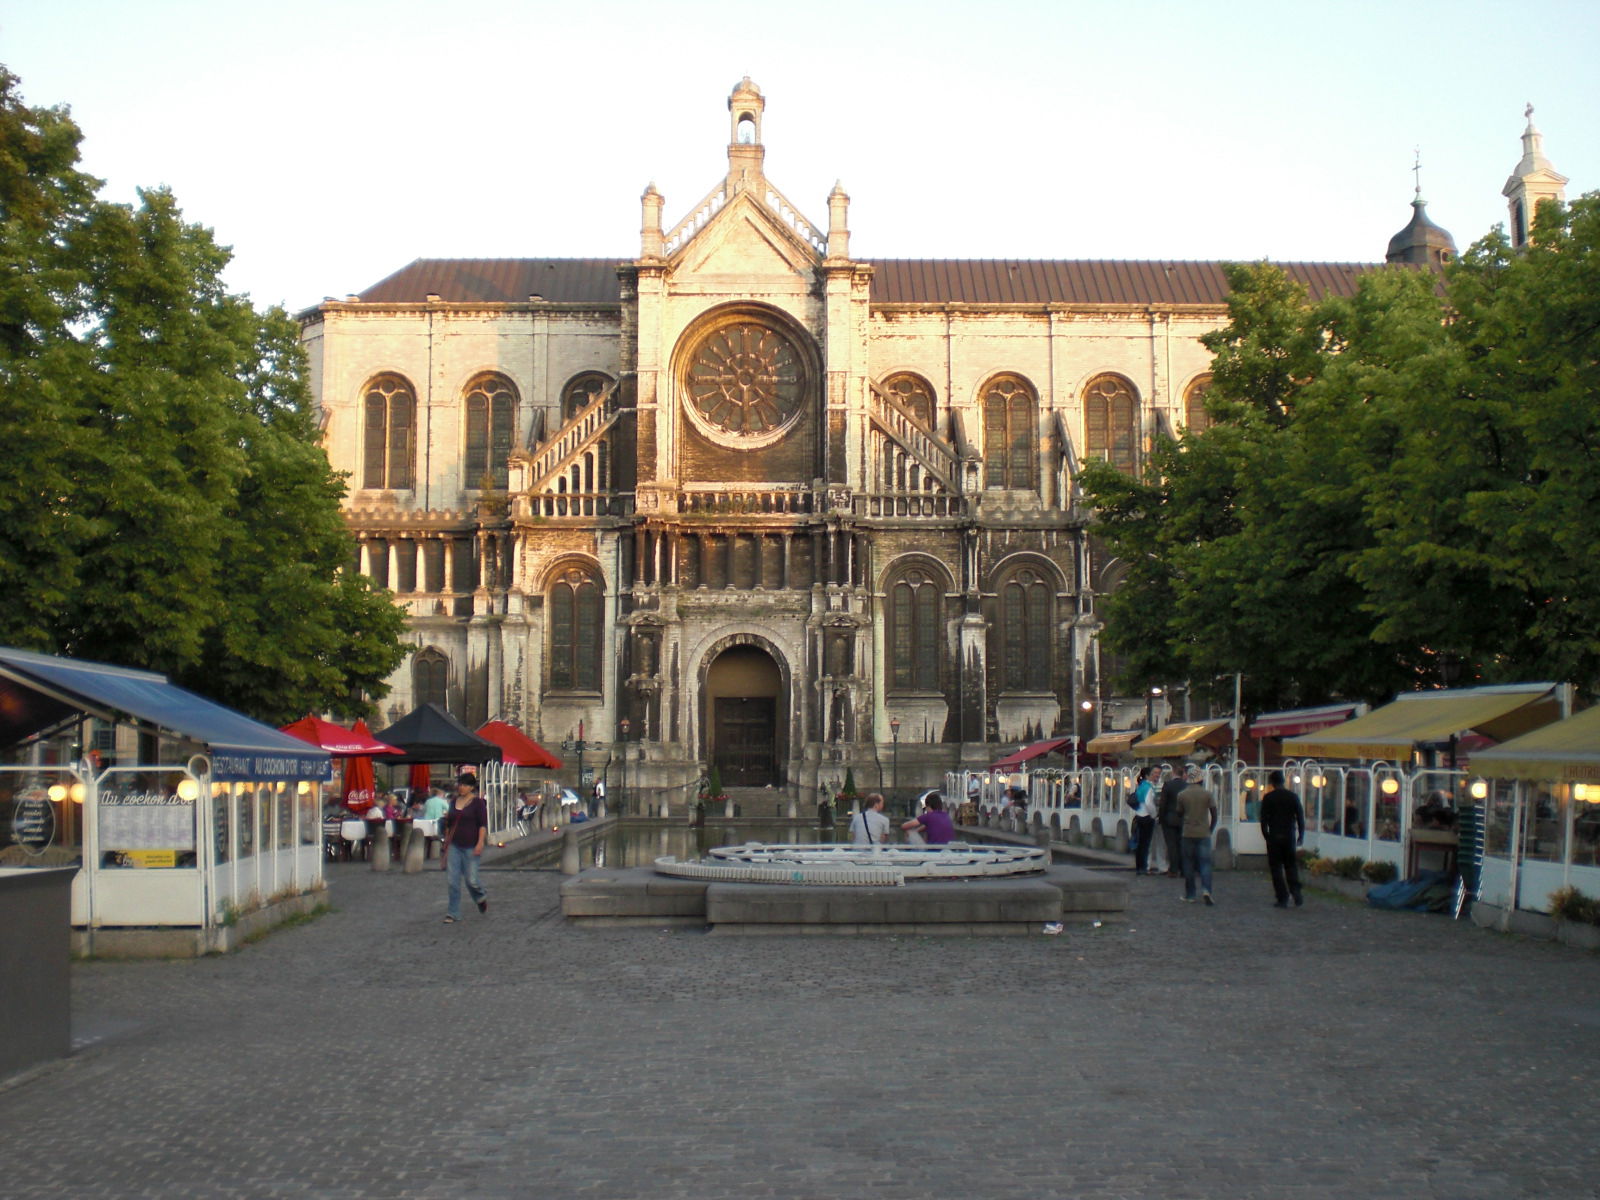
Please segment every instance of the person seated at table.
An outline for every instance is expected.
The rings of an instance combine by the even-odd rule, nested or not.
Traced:
[[[433,833],[425,840],[425,858],[430,858],[433,844],[443,834],[442,823],[451,805],[444,795],[443,788],[438,785],[431,785],[426,799],[423,803],[421,815],[424,820],[433,822]]]

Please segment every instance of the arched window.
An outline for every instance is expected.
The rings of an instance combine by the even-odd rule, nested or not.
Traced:
[[[884,382],[882,390],[889,395],[927,427],[934,429],[936,402],[932,387],[919,376],[907,372],[892,376]]]
[[[500,375],[487,374],[472,380],[465,392],[466,432],[465,482],[469,488],[483,488],[488,475],[488,486],[504,489],[508,481],[508,457],[513,447],[517,417],[517,394],[511,382]]]
[[[1023,567],[1008,576],[998,589],[998,634],[1002,690],[1042,692],[1050,690],[1052,657],[1052,630],[1054,622],[1054,593],[1044,575],[1034,567]]]
[[[550,654],[550,687],[560,690],[600,691],[602,592],[593,576],[583,568],[573,567],[560,572],[550,587],[548,615]]]
[[[1019,375],[1001,375],[985,386],[982,398],[983,411],[985,487],[989,489],[1025,490],[1034,488],[1036,481],[1035,472],[1039,442],[1034,391]]]
[[[449,667],[448,658],[436,648],[429,647],[418,652],[413,658],[413,697],[416,705],[431,703],[447,710]]]
[[[1089,456],[1102,457],[1121,470],[1132,472],[1138,465],[1139,431],[1139,411],[1138,400],[1130,383],[1120,376],[1104,375],[1093,380],[1085,390],[1084,404],[1086,432],[1086,451]]]
[[[1209,373],[1195,379],[1186,389],[1184,405],[1186,428],[1194,432],[1202,432],[1209,427],[1210,421],[1205,405],[1205,397],[1211,386],[1212,377]]]
[[[598,372],[585,372],[572,379],[562,391],[561,420],[566,422],[606,392],[613,382],[606,374]]]
[[[409,490],[414,486],[415,424],[415,397],[411,386],[402,377],[386,374],[375,378],[364,390],[364,418],[365,432],[363,488]]]
[[[942,589],[937,580],[926,570],[914,568],[905,572],[889,589],[889,675],[891,689],[898,691],[938,691],[940,684],[941,609]]]

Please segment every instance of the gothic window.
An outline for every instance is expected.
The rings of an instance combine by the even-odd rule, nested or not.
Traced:
[[[1018,490],[1031,489],[1035,486],[1035,466],[1039,441],[1035,399],[1032,387],[1018,375],[1001,375],[987,385],[982,396],[984,439],[985,488]]]
[[[432,703],[443,709],[447,708],[448,670],[448,660],[444,654],[435,648],[429,647],[417,653],[413,659],[413,698],[417,705]]]
[[[927,382],[918,376],[910,373],[900,373],[886,380],[881,389],[930,429],[934,427],[936,405],[933,390]]]
[[[1002,690],[1043,692],[1050,690],[1054,599],[1052,589],[1039,571],[1025,566],[1009,576],[1000,586],[998,598],[998,627]]]
[[[1139,405],[1131,384],[1120,376],[1104,375],[1092,380],[1085,391],[1084,404],[1086,432],[1086,452],[1090,456],[1103,458],[1119,469],[1130,472],[1136,470],[1139,444]]]
[[[600,691],[602,592],[593,576],[582,568],[574,567],[561,571],[550,587],[548,612],[550,651],[549,686],[559,690]]]
[[[889,590],[889,676],[892,689],[899,691],[936,691],[939,687],[941,588],[928,572],[915,568],[902,575]]]
[[[415,425],[415,397],[411,386],[398,375],[381,375],[368,384],[364,393],[364,422],[365,430],[363,488],[407,490],[414,486]]]
[[[517,394],[511,382],[500,375],[488,374],[474,379],[465,392],[466,424],[466,446],[465,477],[467,487],[484,488],[486,475],[488,486],[504,489],[508,481],[508,457],[513,447],[517,418]]]
[[[561,418],[563,422],[569,420],[605,393],[613,381],[602,372],[585,372],[572,379],[562,391]]]
[[[1194,380],[1187,388],[1185,394],[1185,424],[1187,429],[1194,432],[1202,432],[1209,427],[1209,418],[1205,405],[1205,397],[1211,386],[1212,378],[1208,373]]]

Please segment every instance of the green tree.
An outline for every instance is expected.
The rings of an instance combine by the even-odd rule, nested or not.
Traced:
[[[1592,693],[1600,682],[1600,601],[1588,583],[1600,550],[1600,196],[1541,208],[1532,246],[1515,254],[1498,232],[1479,242],[1441,279],[1427,272],[1393,268],[1364,275],[1352,297],[1313,301],[1273,267],[1230,267],[1230,322],[1205,340],[1216,356],[1208,429],[1156,447],[1145,479],[1131,479],[1100,463],[1085,468],[1083,486],[1097,508],[1096,536],[1123,562],[1124,586],[1102,604],[1106,644],[1123,655],[1126,686],[1242,671],[1251,710],[1342,696],[1375,700],[1418,686],[1534,678],[1572,680]]]
[[[318,440],[293,323],[280,311],[259,314],[245,298],[228,294],[220,278],[229,256],[202,226],[188,223],[166,190],[145,191],[133,207],[98,200],[98,182],[77,169],[79,132],[64,109],[29,108],[20,98],[15,77],[0,67],[0,422],[10,452],[0,460],[0,582],[11,601],[0,613],[0,642],[161,670],[209,695],[274,722],[314,711],[359,712],[402,659],[402,613],[349,567],[353,546],[339,514],[344,482],[331,472]]]

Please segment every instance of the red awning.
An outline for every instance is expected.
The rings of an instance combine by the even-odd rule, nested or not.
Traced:
[[[1009,772],[1015,770],[1023,764],[1050,753],[1069,749],[1075,738],[1069,735],[1039,741],[1019,749],[991,764],[989,771]]]
[[[337,757],[401,753],[398,748],[371,736],[364,723],[358,722],[361,729],[354,731],[314,716],[309,715],[291,724],[281,727],[281,731],[318,747]]]
[[[1361,706],[1356,703],[1351,703],[1262,714],[1248,728],[1249,736],[1256,738],[1280,738],[1293,737],[1339,725],[1353,717]]]
[[[495,744],[502,750],[503,762],[510,765],[554,769],[563,767],[562,761],[514,727],[504,721],[490,721],[476,731],[477,735]]]

